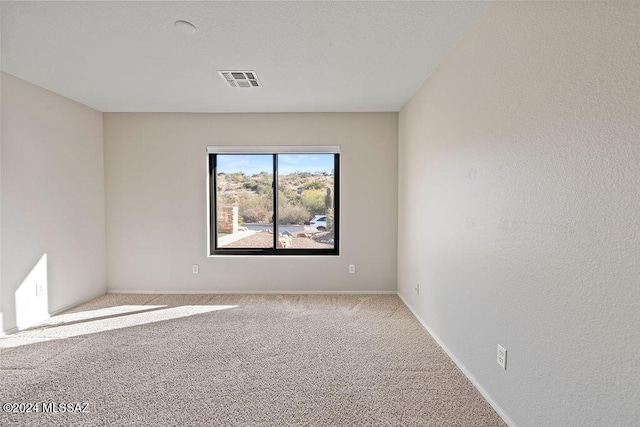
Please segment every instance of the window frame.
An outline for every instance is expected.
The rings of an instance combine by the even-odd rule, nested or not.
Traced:
[[[207,150],[208,168],[208,238],[208,256],[248,255],[253,256],[339,256],[340,206],[340,156],[339,147],[332,146],[312,147],[296,147],[290,146],[278,147],[274,146],[264,147],[230,146],[208,146]],[[329,249],[319,248],[277,248],[278,238],[277,228],[278,210],[278,158],[280,154],[284,155],[291,154],[319,154],[326,155],[331,153],[334,157],[334,186],[333,190],[334,204],[334,247]],[[240,154],[271,155],[273,160],[273,246],[268,248],[221,248],[217,246],[217,229],[218,225],[217,214],[217,184],[216,179],[217,155],[242,155]]]

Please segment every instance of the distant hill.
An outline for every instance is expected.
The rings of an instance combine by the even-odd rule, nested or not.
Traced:
[[[314,173],[302,172],[279,176],[278,182],[279,196],[279,210],[278,214],[281,224],[302,224],[313,216],[326,213],[327,188],[333,197],[334,179],[333,175],[322,173]],[[245,223],[272,223],[273,207],[273,174],[263,172],[255,175],[246,175],[242,173],[227,174],[223,173],[218,174],[216,179],[218,200],[223,204],[238,206],[240,215]]]

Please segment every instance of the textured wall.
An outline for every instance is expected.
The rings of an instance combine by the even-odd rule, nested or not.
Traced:
[[[397,211],[397,114],[145,114],[107,113],[105,117],[105,157],[107,202],[108,288],[117,291],[396,291]],[[207,257],[206,145],[341,145],[341,228],[339,257]],[[357,264],[357,274],[348,274],[348,264]],[[192,275],[191,264],[200,264],[200,274]]]
[[[104,293],[106,289],[105,216],[102,122],[101,113],[7,74],[2,73],[2,143],[1,174],[2,185],[1,226],[2,231],[1,252],[1,311],[4,331],[16,327],[16,319],[21,320],[21,327],[38,320],[49,313],[87,300]],[[45,286],[44,293],[36,297],[36,283]]]
[[[640,4],[632,2],[496,3],[432,75],[399,115],[399,292],[451,353],[518,426],[640,425],[640,130]],[[508,371],[501,370],[495,362],[497,342],[508,349]],[[419,297],[413,290],[417,282],[422,286]]]

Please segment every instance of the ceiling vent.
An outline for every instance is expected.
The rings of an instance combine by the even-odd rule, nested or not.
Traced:
[[[227,83],[230,87],[237,88],[255,88],[262,87],[257,77],[256,71],[218,71],[218,73]]]

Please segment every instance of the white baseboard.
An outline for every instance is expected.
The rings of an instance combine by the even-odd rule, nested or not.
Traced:
[[[246,291],[242,290],[222,291],[184,291],[186,290],[174,291],[156,290],[152,291],[130,290],[108,290],[106,294],[173,294],[250,294],[265,295],[285,294],[302,295],[306,294],[315,295],[339,295],[343,294],[348,295],[396,295],[397,291],[314,291]]]
[[[398,296],[437,343],[470,381],[473,385],[509,427],[517,427],[517,425],[507,414],[502,408],[491,396],[463,364],[432,330],[427,324],[398,291],[397,294]]]
[[[19,331],[18,327],[14,327],[2,332],[4,331],[0,331],[0,338],[16,333]]]
[[[34,324],[20,330],[17,326],[5,331],[4,332],[0,331],[0,338],[19,332],[21,330],[36,328],[50,320],[51,317],[81,305],[105,294],[106,293],[101,293],[81,301],[50,312],[47,317],[41,320]]]
[[[62,313],[68,310],[72,309],[95,299],[106,294],[106,292],[102,293],[95,295],[97,296],[93,296],[80,302],[74,303],[57,310],[50,312],[50,316],[54,316]]]

